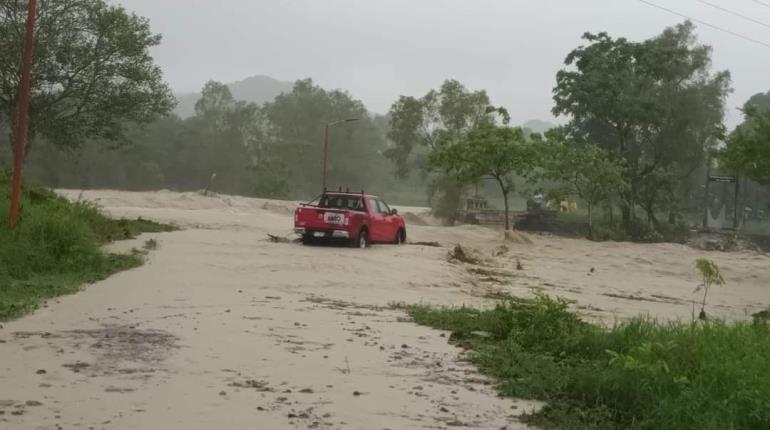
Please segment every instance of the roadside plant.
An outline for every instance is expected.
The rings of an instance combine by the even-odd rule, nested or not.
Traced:
[[[705,259],[696,259],[696,267],[699,271],[702,277],[702,283],[696,288],[694,292],[703,291],[703,298],[701,304],[701,309],[699,315],[699,319],[704,320],[706,319],[705,307],[709,290],[712,285],[724,285],[725,282],[717,265],[713,261]]]

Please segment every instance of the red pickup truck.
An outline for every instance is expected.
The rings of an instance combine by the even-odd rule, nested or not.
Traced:
[[[373,243],[388,243],[403,244],[406,239],[406,228],[404,220],[395,209],[391,209],[382,199],[377,196],[361,193],[339,192],[324,192],[319,198],[296,209],[294,217],[295,233],[301,235],[304,244],[309,244],[337,240],[344,241],[360,248],[364,248]]]

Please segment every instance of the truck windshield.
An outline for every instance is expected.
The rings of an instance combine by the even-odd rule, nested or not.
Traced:
[[[351,196],[330,195],[322,196],[319,207],[323,208],[340,209],[345,209],[357,211],[366,211],[361,197]]]

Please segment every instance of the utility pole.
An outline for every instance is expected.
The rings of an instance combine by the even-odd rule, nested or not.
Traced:
[[[360,118],[350,118],[331,122],[326,124],[325,129],[323,151],[323,159],[322,182],[322,188],[325,192],[327,188],[327,169],[328,159],[329,137],[329,128],[337,124],[351,122],[360,120]]]
[[[740,191],[739,182],[740,178],[737,174],[735,177],[735,184],[734,207],[734,215],[733,228],[737,231],[740,225],[739,214],[744,211],[739,212],[739,189]]]
[[[711,167],[711,158],[710,154],[707,158],[707,166],[704,190],[703,211],[704,209],[703,218],[703,230],[708,231],[709,207],[710,200],[709,202]]]
[[[24,153],[28,135],[30,94],[31,88],[31,76],[33,60],[34,34],[34,29],[37,7],[37,0],[28,0],[28,7],[25,36],[23,46],[18,97],[14,135],[14,157],[9,222],[10,227],[14,228],[19,221],[21,188],[22,177],[21,173],[24,160]]]

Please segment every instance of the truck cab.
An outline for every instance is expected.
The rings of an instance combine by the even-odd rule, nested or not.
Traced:
[[[391,209],[379,196],[362,193],[338,192],[324,192],[319,198],[296,209],[294,219],[294,231],[302,237],[303,244],[310,244],[335,241],[348,243],[363,249],[373,243],[404,243],[406,239],[406,228],[404,220],[395,209]]]

